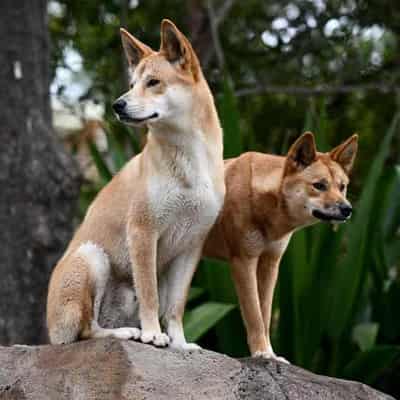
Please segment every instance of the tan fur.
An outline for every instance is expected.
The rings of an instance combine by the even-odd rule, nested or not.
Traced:
[[[247,337],[251,355],[277,358],[272,349],[269,335],[273,293],[278,275],[279,264],[293,232],[318,221],[312,213],[318,210],[332,217],[342,218],[339,207],[350,206],[346,197],[347,175],[350,171],[357,151],[357,135],[353,136],[343,144],[329,153],[324,154],[316,152],[313,134],[305,133],[293,144],[286,157],[282,157],[252,152],[243,154],[237,158],[226,161],[225,166],[226,193],[224,207],[208,237],[203,250],[203,255],[229,261],[243,317],[247,330]],[[326,181],[327,185],[326,191],[318,191],[312,184],[322,180]]]
[[[52,274],[48,295],[47,318],[51,343],[66,343],[85,337],[115,336],[121,338],[136,338],[162,346],[169,343],[180,348],[195,348],[186,342],[183,333],[182,318],[187,292],[207,234],[222,207],[225,190],[222,151],[222,133],[211,93],[203,76],[196,56],[188,41],[169,20],[162,21],[162,44],[159,52],[154,51],[121,29],[123,46],[131,68],[132,88],[117,101],[123,100],[126,110],[118,114],[126,123],[145,124],[149,129],[147,143],[142,153],[132,159],[98,195],[90,207],[84,220]],[[98,325],[99,319],[113,322],[115,314],[122,310],[134,309],[133,305],[120,303],[137,295],[140,314],[135,317],[139,322],[141,332],[136,328],[103,329]],[[119,299],[118,307],[111,306],[102,298],[114,297]],[[168,334],[162,333],[158,317],[161,317]],[[120,294],[110,293],[111,282]],[[131,293],[126,283],[134,283]],[[150,79],[157,80],[155,85],[149,85]]]

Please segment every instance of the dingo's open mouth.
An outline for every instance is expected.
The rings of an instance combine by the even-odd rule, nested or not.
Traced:
[[[313,209],[312,214],[315,218],[321,219],[319,220],[330,222],[334,221],[341,222],[346,221],[351,216],[345,216],[329,214],[326,214],[318,210],[314,210]]]

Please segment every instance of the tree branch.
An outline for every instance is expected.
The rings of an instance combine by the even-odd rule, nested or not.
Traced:
[[[211,34],[215,52],[217,59],[218,65],[221,70],[224,68],[225,59],[218,32],[218,28],[217,17],[214,9],[212,0],[207,0],[207,9],[209,21],[210,22]]]
[[[226,0],[220,8],[216,11],[215,16],[215,20],[216,26],[220,25],[229,13],[231,9],[235,2],[235,0]]]
[[[314,86],[299,86],[293,85],[289,86],[273,85],[261,85],[254,87],[239,89],[235,91],[236,96],[241,97],[245,96],[269,93],[277,93],[295,95],[322,95],[326,94],[349,93],[355,92],[376,91],[384,93],[391,93],[400,91],[400,86],[379,82],[371,82],[373,83],[346,85],[328,85],[326,84]]]

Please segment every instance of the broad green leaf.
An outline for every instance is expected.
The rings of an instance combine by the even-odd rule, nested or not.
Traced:
[[[136,133],[134,132],[132,128],[128,129],[124,129],[123,132],[128,139],[134,153],[132,156],[137,154],[141,152],[141,149],[140,140]]]
[[[108,137],[109,149],[111,155],[114,163],[115,170],[116,172],[120,170],[126,163],[129,159],[126,155],[121,145],[118,141],[114,134],[110,132],[108,132],[107,137]]]
[[[96,146],[92,141],[88,140],[87,142],[91,156],[94,162],[100,176],[102,180],[106,183],[112,179],[112,174],[101,154],[98,150]]]
[[[319,112],[317,119],[316,125],[316,132],[314,132],[318,151],[325,152],[329,150],[328,136],[329,124],[329,120],[327,116],[326,105],[326,99],[324,98],[320,101]]]
[[[197,340],[213,327],[232,310],[236,307],[232,304],[217,303],[215,302],[206,302],[185,313],[184,324],[185,335],[187,340],[192,342]]]
[[[83,219],[85,215],[88,208],[92,202],[103,185],[82,185],[80,189],[79,200],[79,216]]]
[[[200,285],[205,288],[209,296],[209,301],[236,304],[237,304],[237,298],[234,286],[231,277],[230,268],[227,263],[210,259],[206,259],[202,261],[196,273],[196,285]],[[216,329],[217,343],[219,351],[234,357],[248,356],[248,349],[246,337],[246,332],[244,327],[238,306],[216,325]],[[236,335],[231,335],[234,330]]]
[[[292,272],[292,264],[286,254],[282,261],[280,268],[278,284],[279,284],[279,304],[280,310],[279,314],[278,349],[279,353],[292,362],[298,362],[295,359],[297,345],[296,335],[298,335],[298,327],[296,324],[296,316],[294,292],[293,287],[295,285]]]
[[[379,294],[379,298],[375,302],[376,315],[380,324],[380,331],[379,335],[382,342],[395,343],[400,336],[400,319],[393,316],[397,315],[400,302],[400,282],[392,278],[391,280],[387,279],[387,281],[383,283],[383,289]]]
[[[371,349],[375,345],[379,327],[378,323],[361,323],[357,325],[353,328],[352,337],[354,341],[359,347],[362,352],[367,351]]]
[[[317,353],[320,348],[326,329],[329,319],[329,297],[335,295],[335,289],[332,284],[335,267],[342,250],[342,227],[336,233],[330,224],[320,223],[309,230],[309,238],[308,242],[310,255],[308,273],[306,278],[308,283],[303,293],[300,304],[302,317],[301,321],[304,340],[303,344],[304,352],[304,362],[303,366],[310,369],[314,369],[315,359]]]
[[[293,293],[294,329],[297,334],[292,336],[294,343],[295,357],[295,361],[302,365],[304,364],[304,359],[306,350],[306,341],[305,332],[302,325],[304,319],[303,308],[304,304],[302,303],[305,291],[307,290],[309,283],[310,272],[309,270],[310,266],[308,254],[308,247],[307,234],[305,230],[299,230],[291,240],[290,247],[287,255],[291,260],[292,287]],[[283,314],[285,310],[281,310]]]
[[[243,142],[240,127],[240,117],[237,104],[236,96],[235,96],[231,80],[226,76],[223,82],[223,92],[218,98],[218,109],[220,118],[222,125],[224,137],[224,158],[229,158],[239,156],[243,151]]]
[[[347,252],[336,268],[335,275],[336,282],[334,284],[337,295],[332,299],[330,325],[328,331],[329,335],[335,338],[339,338],[351,321],[360,291],[361,284],[366,272],[365,265],[365,254],[367,243],[368,231],[371,221],[371,214],[375,197],[375,191],[381,175],[385,161],[390,149],[390,144],[395,133],[398,129],[399,114],[396,114],[387,133],[386,133],[376,157],[373,162],[367,178],[364,183],[362,193],[355,209],[355,215],[351,224],[347,225]]]
[[[311,131],[312,133],[315,128],[315,124],[313,118],[313,114],[311,110],[312,109],[308,109],[306,113],[304,125],[303,130],[303,132]]]
[[[189,292],[187,302],[189,302],[199,298],[200,297],[205,293],[205,290],[203,288],[199,287],[191,287]]]

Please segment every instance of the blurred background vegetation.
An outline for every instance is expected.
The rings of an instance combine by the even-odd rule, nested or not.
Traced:
[[[284,154],[291,142],[306,129],[315,132],[319,149],[325,152],[355,132],[360,134],[360,150],[351,182],[350,195],[355,211],[352,221],[334,231],[331,226],[320,224],[296,233],[282,262],[273,315],[273,339],[275,351],[296,364],[319,373],[359,380],[373,385],[396,396],[400,396],[400,320],[397,313],[400,301],[400,167],[399,101],[400,77],[400,3],[396,0],[268,0],[161,1],[153,0],[56,0],[48,3],[49,20],[52,43],[52,98],[55,127],[78,158],[86,179],[81,189],[79,219],[97,192],[144,144],[144,132],[129,130],[114,119],[110,105],[127,87],[127,77],[118,30],[121,25],[156,50],[159,45],[159,26],[162,18],[170,18],[189,36],[198,54],[216,99],[224,131],[225,157],[234,157],[247,150]],[[188,338],[208,348],[234,356],[248,356],[245,334],[227,264],[203,259],[195,277],[185,318],[185,328]]]

